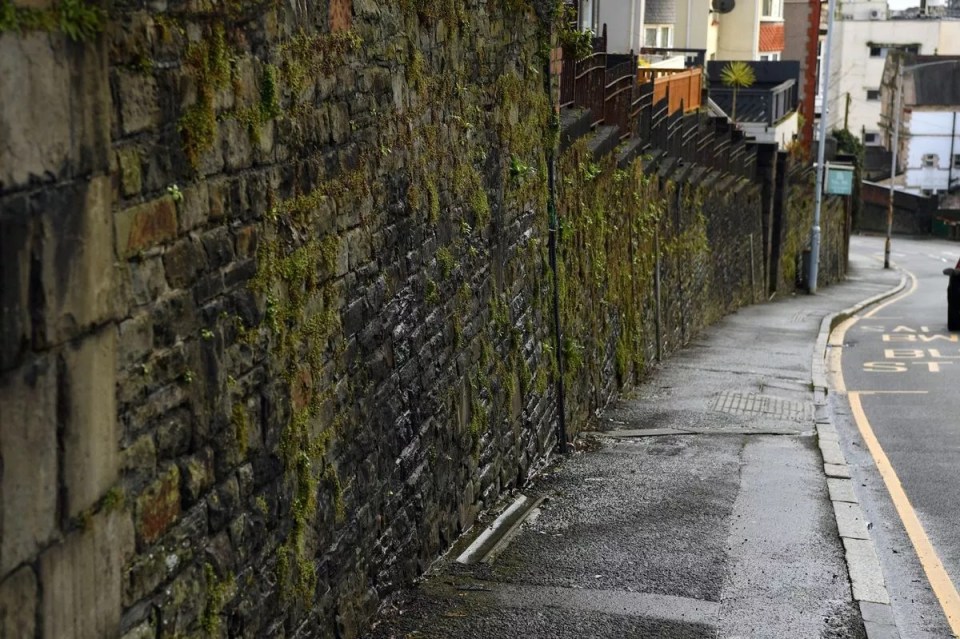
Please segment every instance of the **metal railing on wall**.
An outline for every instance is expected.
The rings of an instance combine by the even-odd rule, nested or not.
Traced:
[[[752,179],[756,164],[755,152],[738,129],[722,118],[706,118],[702,116],[704,73],[703,68],[664,69],[638,66],[638,57],[633,54],[611,54],[606,51],[606,26],[593,43],[593,53],[580,60],[563,59],[560,74],[560,107],[589,109],[591,128],[601,125],[615,126],[620,140],[636,135],[653,147],[685,160]]]

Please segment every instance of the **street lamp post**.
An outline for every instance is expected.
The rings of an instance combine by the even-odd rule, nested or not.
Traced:
[[[827,95],[829,83],[831,48],[834,20],[834,9],[833,2],[827,0],[828,21],[825,48],[824,64],[822,68],[822,105],[819,129],[818,151],[817,155],[814,216],[811,232],[811,252],[809,269],[808,286],[809,293],[814,294],[817,289],[821,231],[820,224],[824,171],[826,132],[828,105]]]

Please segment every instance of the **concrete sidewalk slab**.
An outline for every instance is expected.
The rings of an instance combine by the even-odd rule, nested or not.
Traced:
[[[903,285],[899,276],[862,255],[852,255],[850,280],[817,292],[743,309],[710,327],[602,415],[588,451],[572,454],[540,475],[523,492],[532,499],[546,498],[534,520],[512,524],[513,539],[492,562],[467,566],[440,561],[419,588],[398,598],[367,636],[470,637],[805,637],[851,638],[895,636],[896,628],[881,606],[888,601],[867,526],[850,486],[848,469],[824,404],[828,388],[824,355],[831,328],[866,300],[874,301]]]

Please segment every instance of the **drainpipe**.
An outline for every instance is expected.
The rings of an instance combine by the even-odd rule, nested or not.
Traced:
[[[640,0],[631,0],[630,22],[629,35],[629,48],[632,52],[635,48],[639,51],[638,42],[634,41],[635,33],[636,9],[636,3]]]
[[[557,371],[555,390],[557,397],[557,442],[561,454],[566,454],[568,447],[568,442],[565,418],[565,399],[562,339],[559,308],[559,285],[557,263],[557,248],[559,237],[559,223],[556,205],[556,155],[560,137],[555,135],[547,151],[548,199],[547,203],[549,224],[548,244],[549,262],[553,280],[552,293],[552,307],[554,335],[554,348]],[[551,68],[549,57],[545,64],[545,85],[555,126],[559,129],[559,105],[555,102],[552,86]]]

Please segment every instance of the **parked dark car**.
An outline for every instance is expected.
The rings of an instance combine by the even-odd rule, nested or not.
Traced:
[[[947,268],[943,270],[944,274],[949,276],[949,282],[947,290],[948,312],[948,330],[953,331],[960,331],[960,259],[954,268]]]

